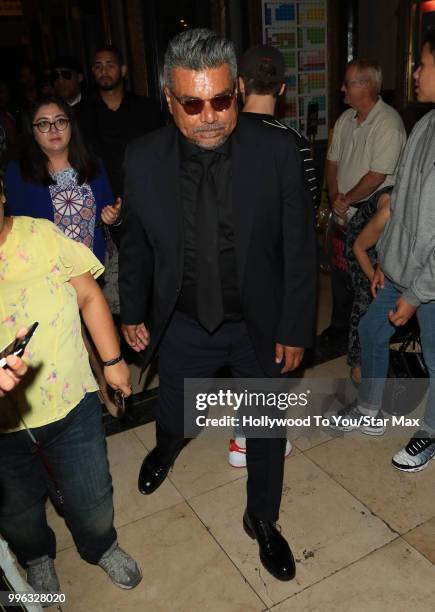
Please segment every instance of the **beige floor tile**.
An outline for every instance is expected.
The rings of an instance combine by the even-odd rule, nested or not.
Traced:
[[[295,448],[296,448],[303,452],[318,445],[322,444],[332,439],[325,431],[319,429],[319,432],[315,434],[308,436],[304,435],[296,438],[293,441]]]
[[[228,463],[228,441],[222,437],[200,436],[199,438],[190,442],[177,459],[169,475],[169,479],[186,499],[196,496],[220,486],[246,476],[246,470],[242,468],[233,468]],[[136,434],[147,448],[152,448],[155,443],[155,424],[151,423],[135,429]],[[292,452],[293,456],[301,451],[295,447]]]
[[[373,512],[401,534],[405,533],[427,520],[435,516],[435,487],[433,486],[435,474],[435,463],[430,464],[423,472],[412,474],[407,474],[394,469],[391,464],[391,457],[405,441],[399,438],[385,438],[373,439],[358,433],[357,437],[336,439],[307,451],[306,455],[314,461]]]
[[[404,539],[435,565],[435,517],[420,525],[403,536]]]
[[[169,507],[182,501],[182,497],[170,482],[166,481],[153,495],[147,496],[140,494],[137,488],[137,481],[140,467],[146,452],[143,446],[131,429],[130,431],[110,436],[107,440],[110,466],[113,482],[114,492],[115,526],[119,527],[143,517]]]
[[[326,362],[328,371],[329,372],[333,373],[335,378],[343,378],[347,379],[349,376],[349,367],[346,360],[347,359],[346,355]]]
[[[434,612],[434,602],[435,568],[426,559],[399,538],[393,542],[374,552],[357,562],[273,608],[273,612],[408,612],[413,609],[422,612]]]
[[[381,546],[396,537],[388,527],[301,453],[287,460],[280,520],[283,533],[288,538],[297,560],[297,578],[289,583],[277,581],[264,570],[259,561],[257,545],[246,536],[242,528],[241,520],[246,501],[244,480],[235,482],[190,500],[191,505],[260,596],[268,605],[272,605],[318,581]]]
[[[253,591],[189,507],[183,503],[124,527],[119,532],[119,542],[138,562],[143,570],[144,577],[140,585],[131,591],[124,591],[114,586],[100,568],[85,564],[72,548],[59,554],[56,564],[63,592],[67,594],[68,602],[63,609],[78,612],[138,612],[253,612],[263,610],[265,606]]]

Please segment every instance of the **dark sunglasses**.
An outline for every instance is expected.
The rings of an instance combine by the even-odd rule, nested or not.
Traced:
[[[183,108],[187,115],[195,115],[200,114],[203,110],[206,102],[208,101],[216,112],[221,112],[229,109],[233,101],[235,94],[235,86],[231,93],[218,95],[210,99],[206,100],[198,98],[190,98],[184,99],[179,97],[170,89],[171,94]]]
[[[73,73],[71,70],[65,69],[61,69],[63,70],[53,70],[51,73],[51,77],[50,77],[53,82],[61,78],[65,80],[71,80],[73,77]]]

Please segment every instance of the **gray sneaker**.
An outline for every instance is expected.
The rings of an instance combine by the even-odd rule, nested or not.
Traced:
[[[396,469],[407,472],[415,472],[423,470],[435,456],[435,438],[423,430],[419,430],[410,440],[406,446],[396,453],[392,459],[392,464]]]
[[[28,584],[32,587],[35,592],[39,593],[52,594],[60,592],[60,586],[54,565],[54,560],[46,555],[33,560],[27,563],[27,572],[26,577]],[[47,606],[52,605],[47,603]]]
[[[374,436],[382,436],[386,430],[385,420],[380,410],[376,416],[368,416],[361,413],[358,407],[357,402],[353,402],[336,413],[331,415],[326,415],[330,420],[329,428],[337,431],[348,432],[358,430],[367,435]]]
[[[142,579],[142,572],[133,558],[120,548],[116,540],[112,545],[103,555],[97,564],[104,570],[115,585],[124,589],[131,589],[137,586]]]

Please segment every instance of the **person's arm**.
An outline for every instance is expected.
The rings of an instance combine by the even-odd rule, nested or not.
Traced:
[[[76,291],[78,304],[84,321],[102,361],[106,362],[118,358],[121,354],[119,341],[108,305],[100,288],[89,271],[73,278],[69,281]],[[130,372],[125,362],[122,358],[118,363],[104,367],[104,376],[109,385],[114,389],[120,389],[126,397],[131,394]]]
[[[328,194],[329,202],[332,207],[337,197],[338,193],[338,187],[337,178],[338,166],[336,161],[327,160],[326,165],[326,177]]]
[[[378,187],[380,187],[385,180],[387,175],[382,173],[372,171],[368,171],[351,190],[344,194],[344,202],[348,207],[354,203],[365,199],[375,192]]]
[[[22,360],[22,359],[14,355],[9,355],[6,359],[6,366],[0,369],[0,397],[4,396],[4,394],[14,389],[18,384],[21,378],[23,377],[27,370],[26,364]],[[16,337],[21,338],[29,331],[25,328],[22,328],[17,332]]]
[[[390,195],[384,194],[379,200],[378,209],[375,214],[366,225],[356,239],[353,246],[353,252],[361,268],[371,282],[374,276],[375,270],[367,254],[368,249],[376,245],[385,227],[386,223],[390,216]]]
[[[127,147],[125,159],[125,186],[124,209],[119,252],[119,286],[122,329],[126,342],[137,352],[143,350],[148,346],[150,338],[148,330],[145,326],[144,320],[153,290],[154,260],[153,250],[145,231],[140,217],[140,213],[145,195],[142,165],[135,163],[140,151],[136,151],[134,144]]]
[[[282,206],[282,221],[284,269],[284,292],[280,319],[276,335],[276,364],[285,358],[285,365],[282,372],[289,371],[296,368],[301,362],[305,348],[311,346],[313,341],[317,285],[317,252],[314,209],[310,201],[310,196],[302,182],[300,168],[300,157],[297,150],[289,146],[286,157],[281,169],[282,186],[281,190]]]

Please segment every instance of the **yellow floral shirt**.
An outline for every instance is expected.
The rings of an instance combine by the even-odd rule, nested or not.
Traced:
[[[64,418],[83,398],[85,393],[99,389],[90,368],[88,355],[82,339],[80,317],[75,290],[68,280],[90,271],[95,278],[104,271],[103,266],[87,247],[68,238],[49,220],[15,216],[11,230],[4,244],[0,246],[0,349],[11,342],[21,327],[28,327],[36,320],[39,325],[28,345],[24,359],[29,366],[28,372],[16,390],[0,400],[0,431],[10,431],[24,429],[19,413],[29,428],[40,427]]]

